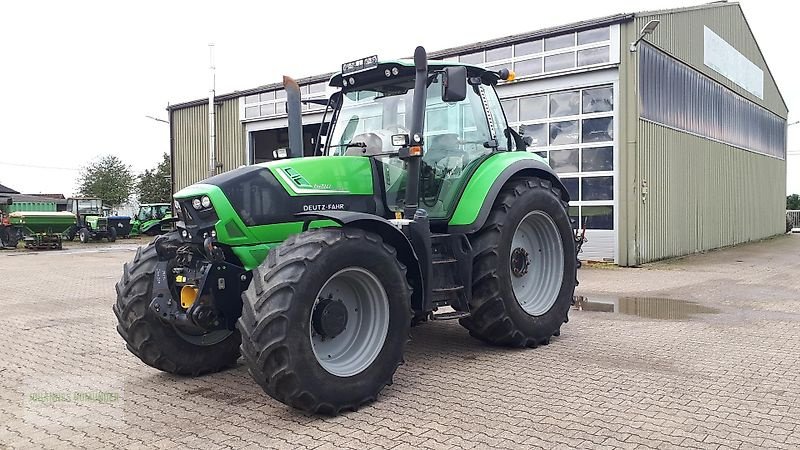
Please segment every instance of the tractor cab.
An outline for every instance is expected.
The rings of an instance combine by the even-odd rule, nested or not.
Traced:
[[[132,226],[131,235],[143,234],[153,236],[165,233],[172,230],[172,216],[171,205],[168,203],[146,203],[140,205],[137,213],[132,221]]]
[[[160,220],[171,215],[171,207],[169,203],[156,203],[152,204],[141,204],[135,217],[138,221],[144,222],[155,219]]]
[[[427,66],[427,77],[422,96],[424,121],[420,143],[424,143],[424,152],[420,160],[419,201],[431,219],[445,219],[452,213],[459,194],[472,173],[492,153],[524,147],[524,143],[507,122],[494,86],[500,80],[513,80],[513,73],[506,70],[495,72],[475,66],[431,61]],[[405,209],[408,178],[408,157],[401,151],[412,142],[412,106],[415,95],[416,68],[413,61],[377,62],[377,56],[343,64],[342,73],[333,76],[329,85],[342,89],[330,99],[334,110],[323,153],[332,156],[365,156],[374,158],[381,176],[386,204],[393,215]]]

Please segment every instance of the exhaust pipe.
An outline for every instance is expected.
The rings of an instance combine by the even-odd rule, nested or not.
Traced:
[[[423,133],[427,92],[427,78],[428,66],[426,49],[419,45],[414,51],[415,77],[415,88],[413,97],[411,123],[407,157],[408,163],[408,177],[404,213],[405,218],[414,218],[418,208],[420,176],[420,160],[424,154],[423,145]]]
[[[303,140],[302,109],[300,88],[295,80],[287,76],[283,76],[283,85],[286,92],[286,97],[288,121],[288,128],[289,148],[287,153],[289,158],[304,157]]]

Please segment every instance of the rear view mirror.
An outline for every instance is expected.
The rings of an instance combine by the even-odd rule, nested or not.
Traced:
[[[467,69],[463,66],[451,66],[445,68],[443,78],[442,100],[449,103],[462,101],[466,99],[467,81]]]

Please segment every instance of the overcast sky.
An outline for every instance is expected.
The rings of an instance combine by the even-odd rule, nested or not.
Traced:
[[[416,45],[423,44],[429,51],[616,13],[694,5],[697,1],[667,0],[620,1],[577,1],[443,2],[407,0],[401,2],[321,1],[269,2],[187,1],[86,2],[77,1],[5,2],[0,15],[0,100],[0,183],[27,193],[72,193],[78,168],[99,154],[117,154],[137,172],[155,165],[169,146],[168,125],[144,117],[148,115],[166,118],[166,105],[208,96],[208,42],[216,43],[217,93],[225,93],[279,81],[282,74],[299,77],[337,70],[342,62],[377,53],[384,59],[410,55]],[[800,119],[800,65],[795,34],[800,6],[788,1],[742,0],[742,7],[790,110],[790,122]],[[800,124],[789,128],[789,157],[788,192],[800,192]]]

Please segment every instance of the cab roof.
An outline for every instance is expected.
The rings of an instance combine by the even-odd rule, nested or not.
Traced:
[[[331,77],[329,82],[330,86],[347,90],[356,89],[384,81],[390,81],[394,79],[406,79],[415,75],[415,66],[413,60],[407,59],[380,61],[376,66],[356,72],[346,74],[347,85],[343,84],[342,72],[337,73]],[[438,71],[448,67],[461,66],[466,67],[468,77],[478,77],[488,84],[495,84],[499,79],[499,75],[495,72],[474,65],[457,62],[435,61],[428,61],[428,72]],[[351,78],[356,82],[352,86],[349,81]],[[386,76],[388,70],[391,76]],[[396,75],[394,69],[398,69]]]

